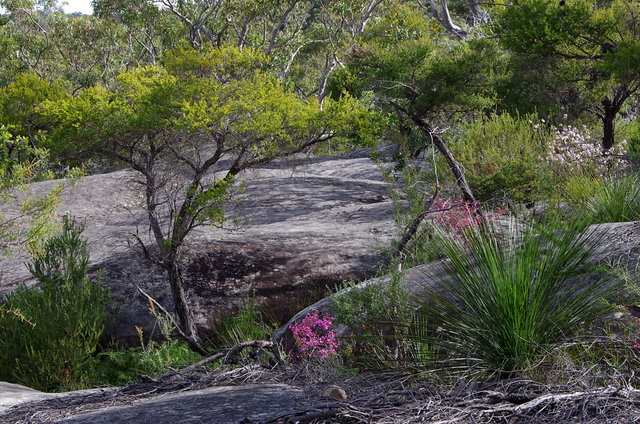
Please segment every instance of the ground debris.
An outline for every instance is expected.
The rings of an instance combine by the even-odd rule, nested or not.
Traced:
[[[486,382],[461,380],[452,386],[440,385],[403,373],[360,374],[349,377],[330,371],[325,368],[306,365],[267,369],[259,364],[220,371],[173,373],[157,378],[148,377],[119,388],[104,388],[90,394],[77,394],[19,405],[0,415],[0,423],[41,423],[58,422],[85,413],[119,405],[133,405],[140,401],[167,394],[200,390],[215,386],[244,386],[283,383],[301,388],[303,398],[294,411],[283,411],[264,421],[250,420],[252,424],[365,424],[393,424],[436,423],[440,424],[503,423],[511,424],[530,423],[640,424],[640,391],[632,388],[594,387],[586,389],[568,385],[547,385],[529,380],[515,379]],[[345,400],[334,400],[323,397],[323,391],[331,385],[339,385],[350,396]]]

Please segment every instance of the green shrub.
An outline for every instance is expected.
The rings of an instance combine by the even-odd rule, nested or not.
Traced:
[[[524,228],[518,229],[517,235],[501,242],[494,229],[488,228],[467,233],[464,242],[444,238],[441,247],[449,260],[444,266],[451,279],[442,279],[442,290],[430,291],[421,301],[421,312],[427,321],[439,329],[431,342],[437,344],[439,353],[448,364],[476,364],[486,370],[511,372],[524,369],[546,348],[579,333],[583,327],[612,310],[611,306],[602,299],[615,297],[622,289],[621,284],[613,284],[610,274],[591,274],[588,280],[580,279],[593,268],[586,264],[596,239],[584,230],[585,220],[577,220],[572,224],[557,224],[539,228],[538,232]]]
[[[88,252],[86,240],[81,237],[83,227],[70,218],[65,216],[61,235],[50,238],[45,244],[43,253],[35,258],[27,267],[40,282],[40,290],[23,286],[6,297],[7,309],[19,312],[26,320],[10,313],[0,312],[0,378],[16,382],[40,390],[51,391],[70,387],[76,379],[79,367],[96,349],[98,341],[104,332],[108,317],[106,306],[109,294],[99,283],[88,278]]]
[[[253,301],[249,299],[240,309],[237,315],[226,320],[215,330],[214,337],[214,344],[220,349],[234,346],[242,342],[254,340],[264,340],[268,334],[275,330],[274,325],[265,324],[262,314]]]
[[[201,360],[202,356],[191,350],[186,342],[177,340],[159,342],[151,341],[144,346],[127,349],[107,349],[99,352],[83,362],[78,374],[78,383],[83,387],[94,387],[106,385],[122,385],[138,379],[144,375],[161,375],[173,369],[185,367]]]
[[[544,179],[539,166],[541,156],[544,154],[549,134],[540,123],[536,115],[529,115],[522,118],[506,114],[502,114],[476,120],[462,126],[461,132],[451,142],[451,152],[464,168],[465,175],[478,200],[488,200],[496,198],[506,198],[519,202],[528,202],[534,199],[544,185]]]
[[[618,222],[623,222],[640,220],[640,178],[636,175],[632,175],[614,179],[601,185],[587,202],[586,207],[593,223]]]
[[[363,288],[357,288],[355,283],[344,283],[341,292],[334,296],[335,312],[335,319],[337,323],[344,324],[351,328],[353,335],[349,340],[343,340],[341,348],[343,357],[354,366],[370,369],[374,369],[394,367],[411,360],[410,356],[415,347],[407,337],[407,332],[413,317],[413,310],[407,307],[408,294],[405,288],[400,284],[400,272],[391,272],[391,278],[388,283],[379,285],[369,285]]]

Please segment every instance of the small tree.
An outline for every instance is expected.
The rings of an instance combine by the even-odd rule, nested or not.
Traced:
[[[84,227],[76,223],[74,219],[64,216],[62,233],[45,241],[43,252],[35,256],[32,262],[27,265],[31,273],[40,282],[40,289],[23,286],[7,296],[8,307],[0,308],[0,378],[5,378],[43,390],[54,390],[72,382],[77,375],[79,367],[95,350],[107,324],[108,315],[106,309],[108,293],[98,282],[90,280],[87,276],[89,256],[86,239],[80,237]]]
[[[619,0],[598,2],[587,0],[564,1],[548,0],[514,0],[509,7],[504,7],[495,24],[495,29],[503,45],[527,61],[535,63],[543,60],[553,65],[553,76],[574,89],[583,104],[601,120],[603,131],[602,146],[604,150],[609,150],[614,146],[615,120],[630,98],[637,96],[640,84],[640,5],[637,1]]]
[[[475,204],[475,199],[461,168],[449,149],[442,133],[435,130],[439,123],[445,123],[456,115],[473,113],[496,104],[492,80],[500,74],[503,63],[501,53],[494,43],[483,39],[471,40],[467,42],[438,39],[441,29],[433,22],[426,21],[409,7],[399,7],[388,12],[385,18],[369,26],[359,45],[353,49],[346,68],[337,77],[345,82],[347,87],[356,92],[372,92],[380,105],[395,112],[406,122],[424,133],[446,160],[466,201]]]
[[[138,238],[147,257],[167,271],[180,329],[193,348],[202,351],[202,347],[188,303],[180,262],[184,241],[195,227],[206,224],[221,225],[224,220],[224,204],[236,176],[248,167],[302,151],[320,142],[358,130],[365,135],[371,130],[367,109],[349,97],[326,103],[321,110],[316,100],[303,101],[280,82],[260,68],[268,61],[265,56],[249,48],[212,47],[199,51],[185,47],[168,53],[160,66],[144,67],[119,75],[119,87],[112,91],[96,86],[71,99],[44,103],[43,113],[58,124],[52,135],[55,142],[81,153],[102,152],[122,161],[136,170],[145,193],[145,208],[156,249],[154,253]],[[213,168],[222,158],[232,160],[222,177],[213,176]]]

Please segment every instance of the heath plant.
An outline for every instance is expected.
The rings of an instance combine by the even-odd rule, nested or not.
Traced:
[[[312,311],[306,315],[303,319],[296,323],[292,324],[289,328],[293,334],[297,350],[293,356],[298,359],[313,360],[324,360],[332,356],[337,354],[338,344],[333,328],[333,317],[328,314],[319,315],[318,311]]]

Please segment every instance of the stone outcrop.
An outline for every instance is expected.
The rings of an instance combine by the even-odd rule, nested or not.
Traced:
[[[205,227],[196,228],[189,238],[183,262],[191,303],[199,326],[205,331],[251,295],[277,318],[286,319],[334,285],[346,279],[363,280],[384,261],[382,249],[395,231],[392,206],[378,166],[368,158],[367,150],[340,157],[304,157],[279,161],[263,167],[249,170],[240,176],[246,187],[228,211],[240,224],[224,229]],[[119,339],[137,338],[134,325],[142,326],[148,335],[155,322],[148,310],[148,301],[136,291],[136,284],[170,310],[172,301],[165,273],[145,260],[129,234],[136,233],[144,240],[149,241],[141,189],[132,180],[135,175],[132,171],[121,171],[86,177],[77,185],[67,189],[58,211],[60,215],[68,213],[86,221],[85,236],[89,239],[92,271],[103,270],[101,281],[115,293],[115,301],[119,304],[120,318],[113,331]],[[0,296],[22,284],[35,284],[24,265],[25,257],[15,256],[1,259],[3,274],[0,284]],[[50,189],[56,182],[43,182],[33,185],[33,191],[43,193]]]

